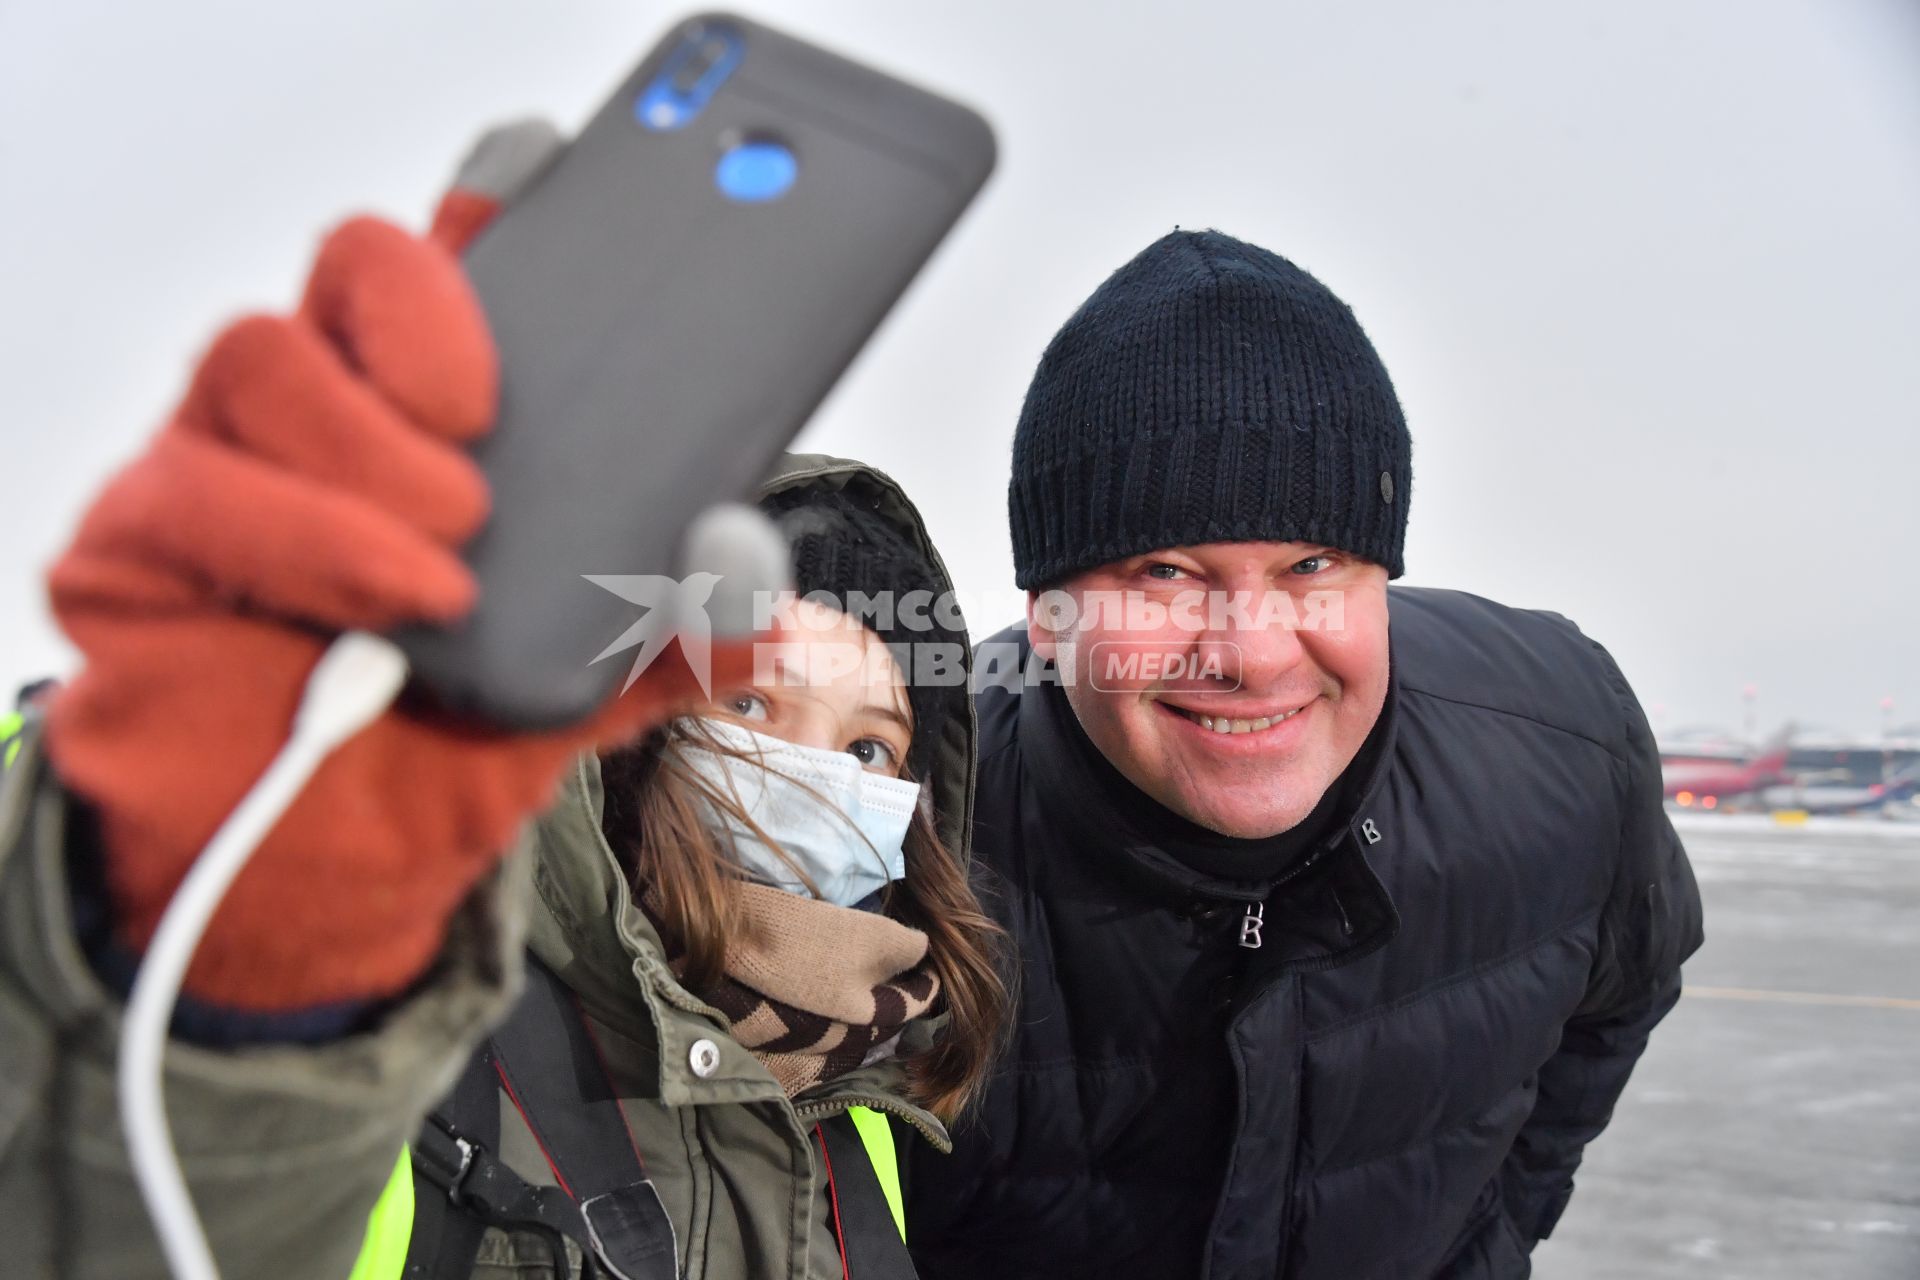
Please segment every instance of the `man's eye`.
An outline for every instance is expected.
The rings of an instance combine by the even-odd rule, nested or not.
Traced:
[[[1163,562],[1157,562],[1147,566],[1145,572],[1147,576],[1158,580],[1173,581],[1185,576],[1185,571],[1177,566]]]
[[[1324,571],[1332,567],[1334,562],[1332,557],[1327,555],[1317,555],[1305,559],[1292,566],[1290,572],[1302,576],[1310,576]]]
[[[898,759],[894,749],[883,741],[873,738],[865,738],[852,743],[847,750],[867,769],[883,771],[897,771]]]
[[[744,719],[762,721],[769,719],[769,709],[765,700],[758,695],[750,692],[740,692],[726,696],[722,701],[722,706],[731,713]]]

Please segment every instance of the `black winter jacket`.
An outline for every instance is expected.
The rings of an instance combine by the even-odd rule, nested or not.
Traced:
[[[1663,811],[1657,753],[1636,700],[1610,657],[1565,620],[1450,592],[1396,588],[1390,594],[1392,678],[1378,757],[1333,834],[1279,883],[1263,889],[1207,879],[1142,840],[1096,797],[1065,698],[1056,687],[983,688],[976,846],[1020,953],[1021,1004],[1008,1052],[951,1157],[917,1150],[909,1184],[910,1242],[924,1280],[1206,1276],[1229,1280],[1504,1280],[1529,1274],[1528,1253],[1565,1208],[1584,1146],[1603,1129],[1651,1030],[1678,998],[1680,964],[1702,941],[1698,893],[1684,852]],[[1260,949],[1239,946],[1248,899],[1265,899]],[[987,644],[1023,645],[1014,631]]]

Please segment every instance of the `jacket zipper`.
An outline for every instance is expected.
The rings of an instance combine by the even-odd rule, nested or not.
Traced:
[[[1263,946],[1264,914],[1265,901],[1244,903],[1236,945],[1244,949],[1257,950]],[[1321,847],[1311,850],[1304,858],[1273,881],[1268,890],[1268,898],[1286,884],[1302,875],[1316,863],[1325,849]],[[1345,933],[1350,937],[1353,929],[1341,907],[1342,923]]]
[[[894,1099],[878,1095],[840,1095],[830,1099],[794,1104],[794,1113],[802,1119],[821,1120],[842,1112],[854,1106],[862,1106],[892,1115],[906,1122],[937,1148],[950,1148],[951,1140],[946,1134],[938,1132],[910,1108]]]

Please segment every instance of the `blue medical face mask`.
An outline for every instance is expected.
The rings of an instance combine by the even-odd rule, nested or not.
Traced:
[[[824,900],[852,907],[905,873],[904,840],[922,789],[918,784],[869,772],[850,754],[800,746],[726,722],[708,719],[702,725],[719,745],[741,755],[712,750],[697,741],[679,741],[675,748],[689,769],[724,796],[731,797],[812,881]],[[790,864],[732,815],[710,804],[704,806],[709,827],[731,839],[735,859],[756,879],[797,894],[809,892]]]

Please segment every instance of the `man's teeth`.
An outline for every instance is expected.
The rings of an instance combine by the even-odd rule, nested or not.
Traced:
[[[1235,719],[1202,715],[1182,710],[1182,714],[1194,720],[1204,728],[1219,734],[1235,734],[1263,730],[1298,714],[1300,707],[1276,716],[1251,719]]]

